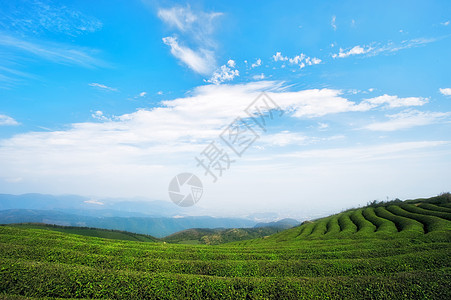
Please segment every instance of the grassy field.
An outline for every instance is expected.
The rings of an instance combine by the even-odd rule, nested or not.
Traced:
[[[109,239],[121,240],[128,241],[155,242],[159,241],[159,239],[149,235],[140,234],[123,231],[115,230],[104,229],[84,227],[64,226],[54,225],[50,224],[34,223],[24,223],[20,224],[10,224],[7,226],[17,227],[25,229],[36,229],[49,230],[72,234]]]
[[[28,226],[0,226],[0,295],[0,299],[13,297],[48,298],[173,299],[429,299],[451,299],[451,241],[450,198],[448,194],[444,196],[413,201],[374,204],[368,207],[348,211],[312,222],[262,238],[219,245],[183,245],[158,242],[145,242],[108,239],[72,234]]]

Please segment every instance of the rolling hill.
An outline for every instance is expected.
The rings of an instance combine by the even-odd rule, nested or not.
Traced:
[[[175,233],[164,238],[162,240],[170,243],[189,244],[198,244],[215,245],[238,241],[248,240],[250,239],[267,236],[283,230],[277,227],[260,227],[258,228],[243,228],[221,229],[205,229],[199,228],[189,229]]]
[[[73,234],[85,236],[128,241],[153,242],[158,242],[159,239],[149,235],[140,234],[124,231],[103,229],[86,227],[64,226],[54,225],[50,224],[34,223],[22,223],[18,224],[9,224],[9,226],[18,228],[29,229],[36,229],[56,231],[69,234]]]
[[[451,198],[448,193],[434,198],[384,203],[373,203],[367,207],[345,211],[328,217],[306,222],[302,225],[265,237],[219,245],[184,245],[155,242],[124,241],[69,234],[50,230],[9,226],[0,226],[0,292],[7,297],[16,295],[40,298],[44,297],[55,298],[164,299],[338,299],[451,299]]]

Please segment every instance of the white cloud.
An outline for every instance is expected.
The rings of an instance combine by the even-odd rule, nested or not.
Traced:
[[[167,9],[160,9],[158,12],[158,16],[164,21],[171,26],[176,26],[180,31],[185,31],[191,28],[194,22],[199,18],[195,15],[188,6],[187,8],[181,7],[174,7]]]
[[[262,61],[260,58],[258,58],[255,63],[254,63],[250,66],[253,68],[259,67],[261,65]]]
[[[234,79],[235,77],[239,76],[239,71],[235,69],[235,70],[230,69],[230,68],[225,65],[224,65],[220,67],[220,69],[215,72],[214,73],[212,77],[208,80],[206,81],[215,84],[219,84],[226,81],[230,81]]]
[[[440,88],[439,90],[441,94],[445,95],[446,96],[451,96],[451,88]]]
[[[158,13],[158,17],[170,26],[174,27],[182,32],[190,33],[194,37],[200,40],[205,40],[214,30],[214,23],[218,17],[222,16],[224,14],[217,12],[211,12],[209,13],[201,11],[193,11],[190,6],[183,7],[179,6],[176,6],[171,8],[165,9],[159,9]]]
[[[207,75],[211,74],[212,70],[216,63],[215,61],[213,52],[209,50],[203,49],[199,49],[197,52],[187,47],[181,46],[178,42],[176,37],[163,37],[163,42],[167,45],[171,47],[171,53],[177,58],[187,65],[191,69],[196,72],[203,75]]]
[[[318,129],[321,130],[325,130],[325,129],[329,128],[329,124],[325,123],[323,123],[319,122],[318,125]]]
[[[417,141],[415,142],[405,142],[377,145],[360,146],[354,147],[336,148],[321,150],[308,150],[285,154],[281,154],[281,156],[306,159],[314,159],[339,160],[345,164],[351,161],[359,162],[360,163],[366,161],[385,159],[405,157],[408,152],[410,152],[426,148],[437,147],[449,144],[449,141]]]
[[[440,24],[444,26],[448,26],[450,23],[449,19],[448,21],[447,21],[440,23]]]
[[[292,58],[289,58],[289,62],[292,64],[298,64],[302,62],[305,58],[305,54],[301,53],[301,54],[296,56]]]
[[[3,46],[13,48],[27,54],[31,54],[51,62],[68,65],[75,65],[92,68],[93,67],[103,67],[108,66],[106,63],[90,54],[98,51],[92,50],[92,49],[76,47],[60,43],[36,41],[32,42],[28,40],[26,41],[20,38],[0,33],[0,46]]]
[[[227,65],[231,68],[235,68],[236,66],[236,62],[233,60],[228,60]]]
[[[251,77],[255,80],[262,80],[266,78],[264,74],[265,73],[261,73],[261,74],[254,75]]]
[[[159,95],[163,95],[163,91],[158,91],[157,94]]]
[[[138,95],[141,97],[143,97],[147,95],[147,92],[142,92]]]
[[[38,1],[14,1],[14,9],[7,9],[8,13],[0,16],[0,23],[10,31],[17,31],[22,34],[25,32],[35,35],[46,31],[54,33],[62,33],[71,36],[76,36],[87,33],[95,32],[101,29],[103,25],[102,22],[95,18],[84,14],[65,5],[60,5],[44,0]]]
[[[331,25],[335,32],[336,29],[337,31],[336,20],[336,16],[332,16],[331,23]]]
[[[281,55],[281,52],[276,52],[275,56],[274,54],[273,57],[274,61],[285,61],[289,59],[285,56],[285,57]]]
[[[374,131],[393,131],[412,128],[412,127],[428,125],[433,124],[440,122],[451,115],[451,113],[447,112],[446,113],[440,112],[423,112],[416,110],[408,110],[392,115],[386,115],[390,119],[389,121],[372,123],[363,128]]]
[[[430,43],[434,42],[438,40],[438,38],[415,38],[417,39],[405,40],[400,43],[396,44],[392,42],[382,45],[379,43],[372,43],[369,45],[364,45],[362,46],[358,45],[351,48],[347,50],[340,48],[339,53],[332,54],[332,58],[345,58],[350,56],[359,55],[374,56],[383,53],[393,53],[401,50],[423,46]]]
[[[428,98],[417,97],[413,97],[399,98],[398,96],[394,96],[385,94],[384,95],[368,99],[363,100],[361,105],[367,105],[372,108],[383,105],[387,105],[389,108],[393,108],[413,106],[422,106],[428,102]]]
[[[103,121],[111,121],[111,119],[105,116],[102,111],[95,111],[95,112],[91,114],[92,118]]]
[[[81,193],[90,195],[123,196],[137,195],[146,196],[156,199],[167,199],[167,184],[174,175],[184,171],[197,171],[194,157],[200,153],[211,140],[216,140],[226,125],[233,121],[237,116],[245,116],[244,109],[264,90],[286,113],[283,118],[311,118],[344,112],[363,112],[372,108],[344,98],[338,90],[320,89],[297,91],[289,91],[287,86],[282,82],[270,81],[258,81],[244,84],[222,85],[206,85],[195,88],[184,97],[163,101],[156,107],[114,117],[108,117],[100,110],[92,113],[96,121],[71,124],[65,130],[23,133],[0,141],[0,186],[2,186],[2,178],[22,178],[21,185],[26,191],[60,193]],[[304,139],[302,133],[274,131],[275,136],[268,135],[267,142],[275,145],[302,144]],[[256,172],[256,167],[245,166],[246,174]],[[238,167],[233,169],[234,174],[241,174]],[[225,180],[221,185],[228,188],[234,185],[228,185]],[[202,202],[206,204],[210,201],[205,198]],[[273,159],[273,155],[265,155],[269,159]],[[289,165],[293,166],[293,161],[289,160]],[[249,161],[254,157],[249,154]],[[242,179],[241,175],[235,178]]]
[[[103,84],[97,83],[91,83],[87,85],[89,85],[89,86],[105,90],[114,91],[119,91],[115,88],[114,88],[107,86]]]
[[[183,7],[179,6],[166,9],[159,9],[158,16],[167,24],[180,32],[179,38],[181,39],[183,44],[192,44],[196,47],[190,47],[181,45],[175,35],[163,38],[163,42],[167,45],[171,47],[171,53],[194,71],[203,75],[210,75],[216,67],[216,61],[214,53],[217,47],[215,42],[212,37],[215,27],[215,23],[217,19],[223,13],[196,11],[192,10],[190,6]]]
[[[19,125],[19,124],[15,119],[11,117],[6,115],[0,114],[0,126],[10,126]]]
[[[309,66],[321,63],[321,59],[317,58],[313,58],[309,57],[302,53],[291,58],[286,56],[282,56],[281,52],[277,52],[276,55],[272,55],[275,62],[280,61],[287,61],[291,64],[293,65],[297,65],[301,68],[303,68],[307,65],[310,65]],[[284,66],[285,65],[281,66],[284,67]]]
[[[260,143],[264,144],[268,144],[272,146],[279,146],[281,147],[289,145],[298,144],[298,145],[305,144],[308,142],[309,138],[306,136],[302,134],[294,132],[292,132],[284,130],[278,133],[272,134],[267,134],[262,136],[260,142]]]
[[[366,47],[366,49],[358,45],[354,47],[347,51],[344,51],[341,47],[338,54],[333,54],[333,58],[340,57],[338,58],[343,58],[354,55],[358,55],[365,54],[371,51],[373,49],[370,47]]]

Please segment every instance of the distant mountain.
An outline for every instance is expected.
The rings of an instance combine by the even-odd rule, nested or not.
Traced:
[[[169,217],[184,213],[182,209],[170,202],[141,199],[105,198],[96,199],[74,195],[49,195],[43,194],[31,193],[22,195],[0,194],[0,210],[18,209],[56,210],[74,214],[89,216],[120,217],[136,217],[140,216]]]
[[[0,211],[0,224],[23,223],[29,222],[61,225],[68,226],[80,226],[119,230],[151,235],[157,237],[163,237],[190,228],[229,228],[252,227],[256,225],[255,221],[237,218],[217,218],[205,216],[195,217],[187,216],[189,217],[97,217],[72,214],[60,211],[50,210],[15,209]]]
[[[168,236],[161,240],[172,243],[191,244],[201,244],[216,245],[230,242],[239,241],[263,237],[282,231],[282,229],[274,227],[262,227],[258,228],[243,228],[221,229],[210,229],[194,228],[181,231]]]
[[[287,229],[300,225],[301,223],[297,220],[289,218],[285,218],[278,221],[263,223],[259,223],[254,226],[255,228],[264,227],[270,227],[282,229]]]

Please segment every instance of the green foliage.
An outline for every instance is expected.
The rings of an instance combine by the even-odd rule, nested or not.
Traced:
[[[379,217],[387,219],[393,222],[396,226],[399,232],[403,232],[403,234],[408,234],[412,235],[418,234],[422,234],[425,232],[424,229],[423,224],[413,219],[412,219],[394,214],[385,207],[375,207],[375,212]]]
[[[381,206],[352,210],[314,221],[306,222],[300,226],[266,237],[213,246],[209,245],[187,245],[158,242],[150,243],[93,237],[85,235],[70,234],[64,230],[52,230],[37,226],[0,226],[0,299],[51,298],[164,299],[410,299],[451,299],[451,223],[443,212],[405,203],[400,205]],[[240,230],[233,234],[241,235]]]
[[[355,223],[350,219],[350,215],[353,214],[353,211],[349,211],[344,213],[343,213],[339,216],[338,221],[340,228],[340,235],[349,235],[354,233],[357,231],[357,227]]]
[[[338,221],[338,216],[336,215],[329,218],[327,225],[327,229],[325,237],[334,236],[338,233],[340,232],[340,227]]]
[[[133,233],[125,231],[94,228],[86,227],[64,226],[55,225],[51,224],[33,223],[22,223],[20,224],[9,224],[12,226],[24,228],[37,229],[43,229],[50,230],[72,234],[95,237],[111,239],[124,240],[132,241],[151,242],[156,242],[160,240],[149,235]]]
[[[373,207],[368,207],[362,211],[362,215],[369,221],[377,227],[376,232],[379,234],[390,234],[398,232],[398,230],[395,225],[391,220],[383,218],[377,216]]]
[[[199,228],[185,230],[171,235],[164,238],[162,240],[170,243],[193,244],[200,244],[215,245],[237,241],[241,241],[246,240],[268,236],[283,230],[275,227],[260,227],[258,228],[244,228],[222,229],[197,229]]]
[[[418,207],[432,211],[442,212],[447,213],[451,213],[451,208],[449,208],[442,206],[432,204],[428,203],[420,203],[418,206]]]
[[[430,215],[431,213],[427,211],[420,209],[413,205],[407,205],[397,206],[391,206],[387,207],[388,210],[398,215],[415,220],[423,224],[425,232],[428,233],[428,232],[444,230],[451,228],[451,222],[445,219],[436,216]]]
[[[361,235],[369,234],[375,232],[377,227],[363,216],[363,209],[358,209],[353,212],[350,216],[351,221],[357,226],[357,233]]]

